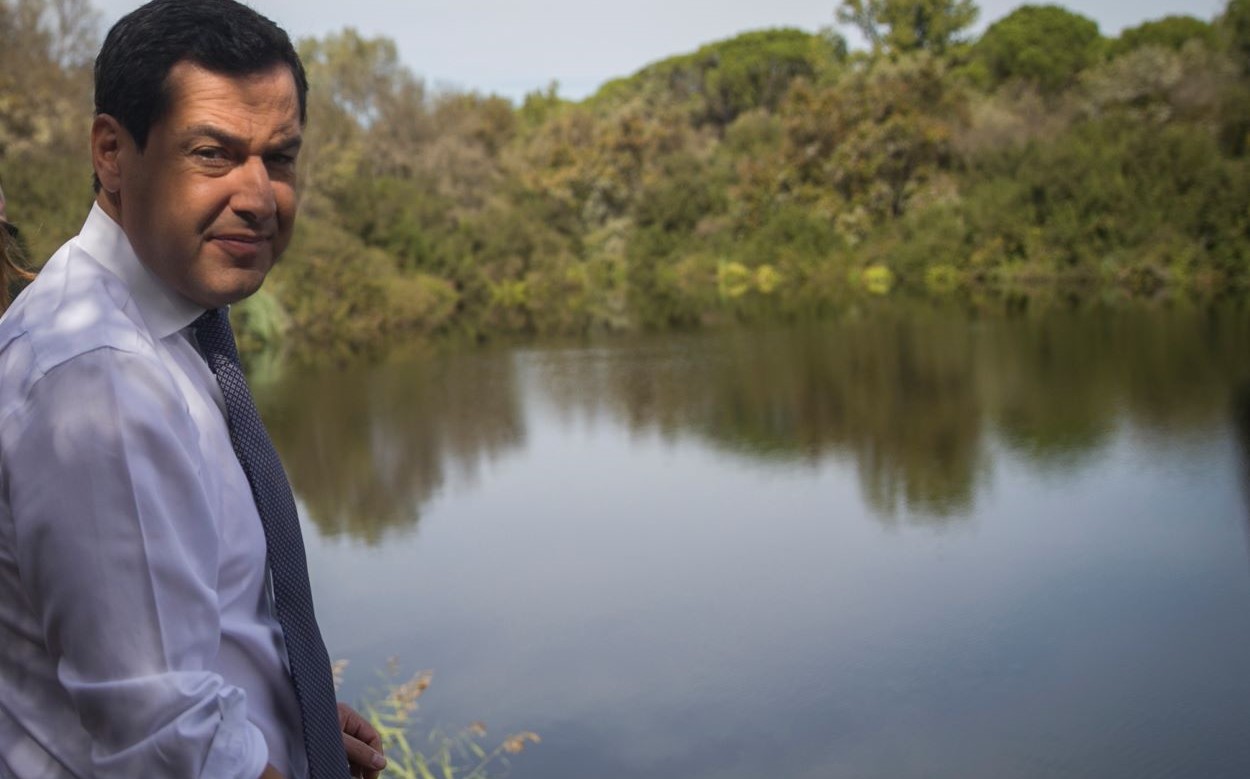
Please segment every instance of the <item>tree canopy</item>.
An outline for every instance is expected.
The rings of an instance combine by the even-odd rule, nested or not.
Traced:
[[[837,11],[837,18],[840,23],[853,25],[875,49],[883,49],[896,55],[916,51],[926,51],[941,54],[952,44],[961,40],[961,36],[978,18],[979,10],[972,0],[843,0]]]
[[[395,42],[349,29],[298,43],[311,85],[301,169],[301,213],[293,245],[260,294],[238,306],[238,331],[244,347],[283,342],[333,354],[416,333],[482,338],[512,333],[586,333],[818,313],[892,291],[986,299],[1074,287],[1114,295],[1215,295],[1250,287],[1250,0],[1233,0],[1212,24],[1177,16],[1137,26],[1109,44],[1090,19],[1057,6],[1018,7],[974,41],[965,37],[977,8],[955,0],[846,0],[837,16],[861,27],[873,50],[851,53],[837,33],[779,29],[749,32],[650,64],[579,102],[562,99],[555,84],[533,91],[519,107],[499,96],[431,89],[399,60]],[[0,168],[13,220],[21,224],[36,265],[78,229],[92,196],[85,142],[91,112],[89,54],[95,47],[86,0],[0,0]]]
[[[1071,85],[1079,73],[1100,59],[1102,39],[1097,25],[1093,20],[1055,5],[1026,5],[1020,7],[990,26],[973,47],[973,59],[985,67],[994,86],[1015,79],[1031,82],[1044,92],[1054,93]]]
[[[1117,39],[1111,42],[1110,52],[1114,57],[1145,46],[1152,46],[1177,50],[1192,39],[1210,47],[1216,43],[1216,28],[1211,24],[1191,16],[1181,15],[1173,15],[1156,20],[1151,20],[1124,30]]]

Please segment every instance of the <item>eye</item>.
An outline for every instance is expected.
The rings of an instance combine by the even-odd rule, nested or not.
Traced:
[[[216,163],[228,161],[228,155],[224,148],[217,146],[202,146],[194,148],[191,154],[198,159],[205,162]]]
[[[285,153],[275,153],[267,156],[267,162],[271,165],[282,167],[286,167],[293,166],[296,162],[296,155]]]
[[[296,155],[287,153],[273,153],[265,156],[265,165],[271,177],[275,180],[288,181],[293,180],[296,174],[297,163]]]

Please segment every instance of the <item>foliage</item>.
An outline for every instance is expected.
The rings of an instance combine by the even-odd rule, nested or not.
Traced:
[[[507,736],[492,748],[483,745],[487,732],[484,723],[475,722],[453,733],[447,733],[439,729],[428,730],[423,743],[413,738],[416,734],[418,700],[428,688],[432,679],[430,671],[419,672],[404,682],[395,682],[398,666],[393,658],[388,665],[388,688],[379,699],[368,702],[363,706],[364,713],[381,737],[388,763],[386,774],[407,779],[483,779],[506,771],[509,756],[521,753],[527,745],[540,743],[540,737],[533,732],[524,731]],[[340,660],[337,666],[340,673],[345,662]]]
[[[398,274],[391,256],[369,247],[350,234],[319,221],[308,221],[299,226],[289,254],[299,260],[282,262],[268,285],[284,310],[265,318],[289,320],[289,332],[299,333],[301,343],[327,345],[348,351],[362,348],[376,341],[380,334],[410,330],[427,332],[439,329],[454,310],[457,294],[445,280],[422,274]]]
[[[1244,162],[1223,161],[1211,134],[1195,134],[1179,128],[1143,126],[1130,116],[1112,116],[1077,127],[1074,138],[1033,147],[1001,158],[999,175],[969,192],[969,240],[977,247],[993,246],[994,264],[1027,266],[1046,275],[1090,275],[1138,285],[1144,272],[1160,283],[1179,281],[1198,270],[1228,278],[1244,273],[1250,262],[1250,217],[1244,206],[1250,196]]]
[[[708,123],[723,128],[744,112],[755,108],[775,109],[784,96],[791,82],[800,77],[810,78],[845,58],[845,43],[839,39],[810,34],[796,29],[776,29],[744,33],[734,38],[706,45],[692,53],[663,60],[647,67],[630,77],[606,83],[591,102],[600,105],[621,104],[640,96],[649,102],[685,104],[695,124]]]
[[[1250,74],[1250,0],[1229,0],[1224,12],[1218,20],[1219,27],[1226,39],[1230,51],[1238,60],[1244,73]]]
[[[897,55],[918,51],[927,51],[942,55],[951,45],[960,41],[961,34],[976,21],[980,11],[971,0],[843,0],[836,13],[840,23],[854,25],[875,50],[885,50]]]
[[[851,54],[837,33],[778,29],[750,32],[651,64],[578,103],[562,99],[556,83],[530,93],[519,107],[497,96],[431,90],[401,63],[394,42],[348,30],[299,43],[312,88],[301,165],[301,214],[296,240],[259,297],[239,307],[240,338],[254,350],[283,343],[302,353],[340,354],[399,338],[447,334],[477,339],[500,334],[584,333],[825,312],[869,294],[865,269],[889,270],[889,288],[933,294],[1051,283],[1103,285],[1145,296],[1182,288],[1205,294],[1245,288],[1249,280],[1250,0],[1232,0],[1212,24],[1185,16],[1147,22],[1105,42],[1090,19],[1055,6],[1023,6],[995,23],[975,42],[964,37],[978,10],[969,0],[847,0],[836,11],[839,21],[859,27],[873,50]],[[90,116],[91,15],[84,0],[0,0],[0,174],[36,262],[75,232],[92,197],[82,138]]]
[[[786,135],[785,151],[796,187],[817,200],[829,189],[841,198],[833,207],[846,212],[865,213],[868,226],[903,214],[909,202],[948,160],[952,123],[960,111],[961,95],[949,89],[941,62],[924,54],[900,63],[889,63],[867,72],[850,74],[835,86],[817,90],[797,86],[781,113]]]
[[[95,31],[99,15],[83,0],[0,0],[0,175],[9,197],[9,218],[21,225],[32,261],[40,265],[61,243],[78,231],[90,201],[90,165],[85,137],[91,114],[91,63],[98,41]]]
[[[992,87],[1014,79],[1030,82],[1046,93],[1053,94],[1073,84],[1077,74],[1098,60],[1102,41],[1097,25],[1093,20],[1055,5],[1038,6],[1026,5],[1018,8],[989,27],[972,48],[973,59],[987,71]]]
[[[883,295],[888,294],[895,284],[895,274],[885,265],[874,265],[865,269],[860,276],[860,280],[867,291],[875,295]]]
[[[1111,43],[1109,53],[1114,57],[1145,46],[1150,46],[1178,50],[1191,41],[1196,41],[1207,47],[1214,47],[1216,40],[1216,30],[1213,25],[1191,16],[1173,15],[1161,19],[1148,21],[1136,26],[1123,30],[1118,38]]]
[[[231,311],[231,322],[242,351],[247,352],[278,348],[290,329],[290,317],[269,289],[263,288],[252,296],[233,305]]]

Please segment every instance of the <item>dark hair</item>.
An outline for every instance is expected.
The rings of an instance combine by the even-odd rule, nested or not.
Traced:
[[[153,0],[123,17],[110,29],[94,64],[95,113],[112,115],[133,137],[140,150],[145,148],[151,126],[162,118],[170,108],[171,98],[167,77],[174,64],[187,60],[212,72],[233,76],[251,75],[281,64],[289,66],[296,84],[301,125],[306,119],[307,80],[303,67],[287,33],[269,19],[235,0]]]
[[[0,313],[3,313],[11,301],[13,293],[24,283],[34,279],[34,274],[27,270],[22,263],[23,253],[18,238],[19,233],[15,226],[8,222],[0,219]]]

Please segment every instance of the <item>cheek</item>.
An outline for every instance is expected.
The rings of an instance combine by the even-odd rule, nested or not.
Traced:
[[[297,208],[298,202],[297,191],[293,185],[283,183],[274,186],[274,195],[279,218],[284,221],[293,221]]]
[[[195,230],[199,215],[194,205],[195,201],[179,178],[175,176],[152,175],[137,184],[136,189],[139,195],[146,225],[146,232],[167,251],[182,248],[185,252],[189,237]]]
[[[181,188],[175,197],[171,198],[170,217],[183,225],[183,230],[199,238],[229,213],[231,190],[216,179],[207,178],[192,182]]]
[[[291,237],[293,230],[298,207],[297,199],[293,190],[284,192],[280,191],[276,193],[277,220],[278,224],[277,248],[279,252],[285,248]]]

